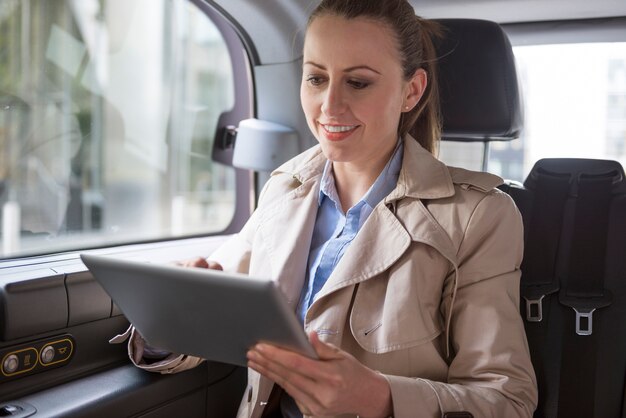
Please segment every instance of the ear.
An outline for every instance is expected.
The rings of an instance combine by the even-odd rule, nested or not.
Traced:
[[[415,72],[410,80],[406,82],[405,88],[404,101],[402,111],[407,112],[413,109],[419,101],[424,93],[428,83],[428,77],[426,71],[420,67]]]

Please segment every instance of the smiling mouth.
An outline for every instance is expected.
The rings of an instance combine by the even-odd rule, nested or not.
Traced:
[[[330,133],[343,133],[351,131],[357,128],[359,126],[357,125],[331,125],[321,124],[321,125],[324,129],[325,130]]]

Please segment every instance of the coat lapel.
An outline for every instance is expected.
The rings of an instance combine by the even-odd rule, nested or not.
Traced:
[[[273,279],[277,281],[279,286],[287,298],[290,305],[295,306],[298,302],[301,290],[304,284],[308,262],[309,249],[318,207],[318,199],[319,181],[315,178],[311,178],[294,190],[281,198],[265,211],[265,215],[260,222],[259,231],[268,254]]]
[[[395,215],[384,205],[378,205],[375,211],[370,216],[346,251],[344,255],[317,296],[316,301],[344,287],[356,284],[373,277],[390,268],[404,253],[412,242],[420,242],[433,247],[452,263],[456,264],[456,251],[451,239],[428,211],[422,202],[418,200],[413,200],[399,206]]]
[[[438,250],[452,265],[456,265],[456,251],[451,239],[425,206],[423,199],[437,199],[449,197],[454,194],[454,187],[447,168],[409,136],[405,141],[403,167],[399,176],[398,184],[394,191],[377,206],[346,251],[344,255],[317,296],[309,311],[312,315],[307,315],[307,320],[315,315],[316,307],[326,306],[324,299],[344,288],[355,285],[376,276],[388,269],[400,258],[413,242],[421,242]],[[396,208],[393,212],[390,207]]]
[[[368,279],[386,270],[399,259],[409,246],[411,241],[410,235],[392,212],[385,205],[381,204],[376,207],[344,254],[318,295],[317,300],[339,289]]]
[[[426,244],[436,249],[447,259],[454,264],[456,264],[456,249],[451,238],[439,223],[435,219],[425,206],[421,200],[413,200],[401,205],[397,209],[397,214],[398,218],[403,220],[412,241]]]

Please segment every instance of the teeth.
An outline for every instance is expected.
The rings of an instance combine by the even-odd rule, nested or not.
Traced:
[[[333,133],[346,132],[351,130],[355,128],[354,127],[353,125],[349,126],[329,125],[323,125],[325,129],[329,132]]]

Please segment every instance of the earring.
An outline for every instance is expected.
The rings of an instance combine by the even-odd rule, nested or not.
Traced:
[[[407,106],[409,105],[405,106],[405,110],[409,110],[409,106]]]

